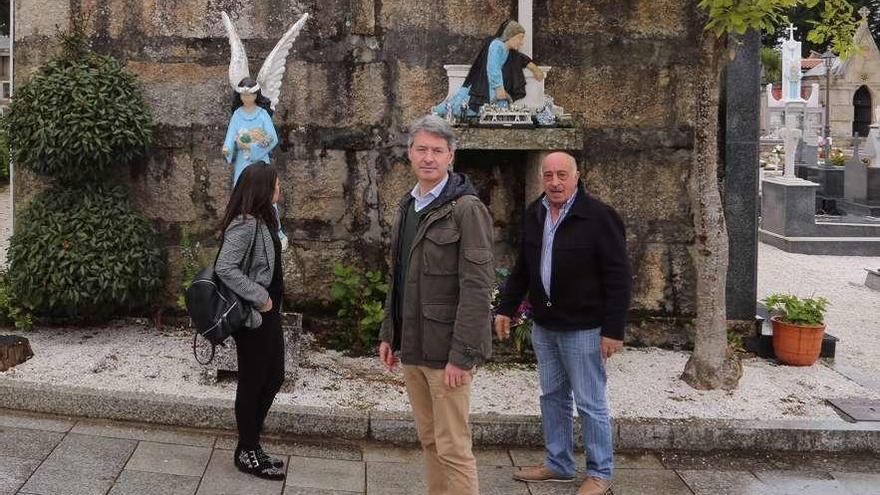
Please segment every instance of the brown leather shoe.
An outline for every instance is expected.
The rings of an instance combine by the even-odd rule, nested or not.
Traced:
[[[542,464],[538,466],[524,468],[520,468],[513,473],[513,479],[518,481],[529,482],[572,482],[575,478],[562,476],[556,473]]]
[[[596,477],[587,477],[579,489],[578,495],[604,495],[608,493],[612,485],[612,481]]]

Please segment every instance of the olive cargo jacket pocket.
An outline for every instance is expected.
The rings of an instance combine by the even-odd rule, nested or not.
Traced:
[[[428,230],[425,234],[425,241],[423,244],[423,269],[425,274],[430,275],[453,275],[458,273],[458,242],[460,238],[460,234],[458,230],[450,228],[436,228]]]
[[[422,310],[424,318],[423,323],[424,327],[423,331],[422,350],[425,359],[431,361],[447,361],[452,341],[452,336],[457,309],[457,304],[437,303],[427,303],[422,305]]]

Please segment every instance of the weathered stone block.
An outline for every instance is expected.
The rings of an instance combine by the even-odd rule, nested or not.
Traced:
[[[195,124],[202,125],[208,124],[227,125],[231,116],[231,98],[233,92],[228,83],[228,65],[220,66],[207,66],[191,63],[154,63],[130,61],[125,67],[137,76],[143,85],[145,98],[150,106],[156,123],[184,128],[178,132],[185,133],[189,132],[185,127]]]
[[[623,2],[612,0],[591,1],[593,2],[573,1],[554,2],[553,8],[537,12],[536,29],[545,30],[551,33],[578,36],[588,33],[601,36],[614,35],[636,38],[682,36],[687,34],[687,17],[695,14],[688,11],[688,3],[677,0],[639,0],[635,2]]]
[[[175,2],[173,8],[167,7],[164,3],[153,0],[130,1],[126,0],[82,0],[80,10],[93,13],[91,17],[91,32],[114,38],[126,37],[132,30],[152,37],[175,37],[192,38],[225,37],[225,32],[220,15],[221,9],[215,3],[202,0],[180,0]],[[248,2],[226,7],[240,37],[244,40],[253,38],[278,37],[306,10],[302,2],[291,0],[278,0],[270,2]]]
[[[348,182],[349,176],[348,165],[344,151],[336,150],[328,150],[314,159],[303,163],[295,162],[288,165],[286,173],[282,179],[282,186],[285,192],[285,219],[288,226],[288,234],[292,240],[333,240],[346,237],[347,230],[350,223],[348,216],[349,203],[345,193],[344,185]]]
[[[149,219],[175,223],[191,222],[197,220],[197,207],[192,200],[192,193],[196,178],[194,174],[192,158],[188,155],[180,153],[174,155],[158,154],[149,161],[137,180],[130,181],[132,206]]]
[[[375,8],[376,0],[351,0],[352,4],[352,15],[351,30],[352,34],[371,35],[375,33],[375,20],[376,15]]]
[[[671,79],[670,72],[665,69],[639,68],[631,66],[594,66],[590,67],[555,67],[546,82],[547,93],[552,95],[558,104],[579,114],[580,121],[584,127],[663,127],[671,122],[674,114],[670,101]]]
[[[411,66],[403,62],[397,61],[397,70],[396,101],[399,109],[400,121],[404,127],[417,118],[426,114],[430,111],[431,107],[444,99],[448,90],[445,71],[441,66],[428,68],[416,66]]]
[[[455,33],[474,37],[481,39],[494,35],[501,23],[507,19],[515,18],[513,7],[515,3],[508,0],[491,0],[476,2],[469,0],[445,0],[445,17],[449,30]],[[531,32],[526,35],[531,36]]]
[[[342,242],[292,241],[287,250],[282,253],[285,284],[285,298],[294,301],[329,301],[329,290],[333,280],[331,268],[335,262],[352,263],[351,253]]]
[[[639,226],[651,232],[653,241],[690,241],[692,221],[687,186],[690,164],[689,151],[670,152],[664,155],[657,153],[621,154],[614,157],[616,150],[588,151],[583,177],[587,190],[616,209],[624,219],[628,226]]]
[[[35,0],[37,1],[19,2],[14,2],[15,30],[15,40],[19,41],[33,36],[53,37],[58,28],[65,29],[69,26],[70,2],[54,0]]]

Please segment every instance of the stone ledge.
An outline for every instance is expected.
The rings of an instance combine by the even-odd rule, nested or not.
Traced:
[[[740,420],[706,419],[619,418],[614,420],[615,445],[619,449],[674,449],[698,451],[729,450],[855,452],[880,453],[880,423],[849,423],[832,420]],[[234,399],[199,399],[163,394],[108,391],[80,387],[56,386],[0,378],[0,407],[69,416],[79,416],[203,428],[235,429]],[[415,443],[416,433],[411,415],[406,412],[365,412],[335,408],[275,405],[267,418],[266,432],[303,436],[359,440],[368,439],[398,443]],[[471,417],[475,445],[541,446],[542,427],[540,416],[478,414]]]
[[[583,133],[581,129],[575,128],[546,128],[524,129],[485,128],[475,127],[456,127],[455,131],[458,139],[458,149],[465,150],[511,150],[532,151],[579,150],[583,148]]]

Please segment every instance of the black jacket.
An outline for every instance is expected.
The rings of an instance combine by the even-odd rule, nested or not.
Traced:
[[[534,320],[543,327],[552,330],[573,330],[600,327],[602,336],[623,341],[631,297],[632,279],[623,223],[614,209],[588,194],[579,184],[575,200],[555,235],[552,251],[551,295],[545,294],[540,272],[543,231],[547,210],[542,203],[543,196],[529,206],[524,215],[518,260],[503,289],[499,314],[513,316],[526,293],[532,308]]]
[[[489,38],[485,40],[478,55],[474,60],[462,86],[469,88],[469,107],[477,113],[482,105],[488,103],[491,99],[487,69],[488,52],[491,42],[499,36]],[[502,75],[505,90],[514,101],[524,98],[526,94],[526,80],[523,71],[533,59],[515,50],[510,50],[506,61],[502,68]]]

